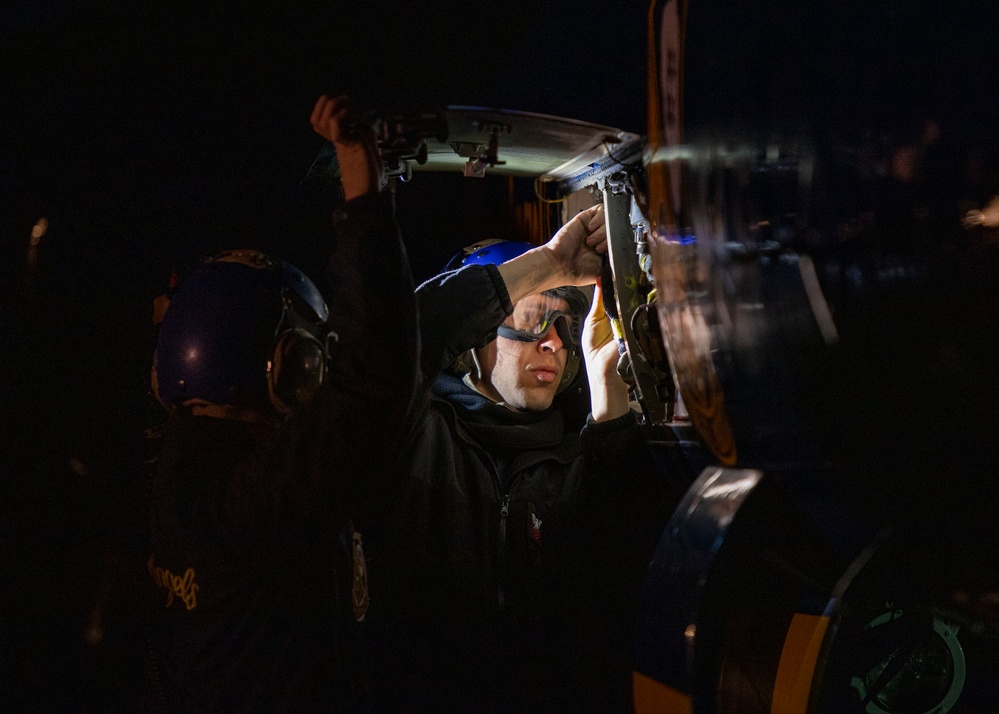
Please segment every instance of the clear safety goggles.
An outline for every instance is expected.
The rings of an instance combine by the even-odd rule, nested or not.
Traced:
[[[497,334],[508,339],[525,342],[536,342],[543,339],[553,327],[564,346],[569,350],[577,349],[580,344],[580,321],[571,313],[567,300],[547,293],[540,293],[521,299],[514,307],[513,313],[497,329]]]

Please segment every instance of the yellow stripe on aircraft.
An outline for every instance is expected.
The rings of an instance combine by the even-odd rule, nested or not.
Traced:
[[[829,622],[828,617],[795,613],[787,633],[781,655],[774,685],[771,709],[771,714],[804,714],[807,710],[812,683],[819,654]]]
[[[633,672],[633,689],[635,714],[692,714],[692,705],[690,696],[682,693],[658,681],[638,672]]]

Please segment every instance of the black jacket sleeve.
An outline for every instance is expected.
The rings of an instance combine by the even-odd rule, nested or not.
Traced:
[[[338,337],[332,348],[328,384],[300,424],[303,448],[294,450],[295,458],[305,461],[289,468],[289,473],[310,474],[311,484],[288,485],[300,498],[332,499],[332,509],[345,509],[368,500],[372,489],[378,489],[401,454],[400,442],[405,433],[418,379],[419,339],[414,284],[406,252],[396,223],[391,193],[370,194],[347,202],[334,216],[334,245],[325,276],[323,291],[329,304],[331,327]]]
[[[331,363],[331,386],[337,397],[358,410],[357,418],[377,416],[380,432],[389,438],[397,433],[410,406],[417,377],[419,342],[414,283],[398,227],[394,220],[391,193],[365,195],[346,203],[335,217],[335,244],[327,270],[327,295],[330,302],[331,325],[338,338]]]
[[[473,265],[439,275],[422,284],[416,292],[421,318],[421,376],[425,385],[431,384],[446,366],[462,353],[493,338],[497,327],[513,310],[508,291],[496,265]]]

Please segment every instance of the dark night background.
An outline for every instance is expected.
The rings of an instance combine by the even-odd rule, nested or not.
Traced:
[[[284,3],[268,7],[215,2],[121,3],[79,0],[9,0],[0,10],[0,482],[0,710],[132,711],[143,672],[128,608],[144,561],[140,487],[145,451],[142,429],[160,418],[148,395],[152,303],[173,271],[224,248],[256,247],[289,259],[313,274],[320,266],[332,204],[327,184],[302,181],[322,145],[307,120],[320,93],[348,93],[358,107],[472,105],[546,113],[644,132],[646,2],[535,0],[513,3],[375,0]],[[935,10],[908,33],[915,15],[907,2],[854,3],[852,15],[835,4],[789,3],[791,12],[756,13],[748,2],[740,36],[715,39],[711,49],[747,56],[782,42],[790,55],[825,60],[777,66],[790,88],[823,101],[827,117],[894,107],[918,117],[946,105],[922,105],[924,89],[942,89],[947,102],[976,96],[975,113],[951,116],[944,129],[995,126],[996,9],[984,3]],[[418,281],[430,276],[461,246],[504,230],[506,219],[490,197],[491,179],[444,184],[438,176],[420,175],[398,195],[399,217]],[[774,88],[721,85],[699,97],[705,107],[722,107],[736,117],[764,114],[782,94]],[[49,227],[35,251],[28,247],[32,226],[44,216]],[[902,70],[890,84],[871,65]],[[710,77],[712,52],[701,54]]]
[[[266,5],[210,2],[136,3],[13,0],[0,10],[0,385],[0,710],[132,711],[142,676],[141,649],[128,611],[144,564],[141,477],[145,452],[143,429],[161,418],[148,395],[152,300],[165,290],[169,272],[227,247],[259,247],[316,271],[324,248],[332,205],[328,184],[302,181],[323,143],[307,120],[320,93],[348,93],[358,108],[460,105],[490,106],[568,116],[640,132],[644,123],[644,2],[612,11],[599,2],[342,2],[337,0]],[[468,181],[442,195],[438,176],[423,176],[399,196],[399,213],[417,279],[429,277],[460,247],[504,226],[487,224],[469,208],[490,210],[492,181]],[[49,227],[35,251],[28,248],[32,227],[43,216]]]

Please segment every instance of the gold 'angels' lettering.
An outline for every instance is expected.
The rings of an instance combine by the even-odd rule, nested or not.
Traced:
[[[147,568],[155,584],[168,590],[167,607],[171,606],[174,601],[175,596],[180,598],[188,611],[193,610],[197,605],[197,599],[196,594],[199,588],[195,581],[195,572],[193,568],[187,568],[182,576],[176,575],[166,568],[154,566],[154,556],[150,555],[147,561]]]

